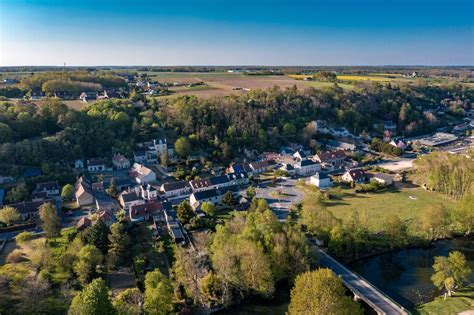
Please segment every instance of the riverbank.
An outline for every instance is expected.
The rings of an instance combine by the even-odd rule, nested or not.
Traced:
[[[434,301],[426,303],[416,307],[412,313],[415,315],[442,314],[457,314],[464,311],[470,310],[474,310],[474,283],[466,287],[458,290],[454,293],[452,297],[448,297],[445,301],[442,295],[434,300]]]
[[[469,237],[441,240],[428,247],[406,249],[386,254],[371,257],[351,263],[349,267],[373,284],[393,299],[408,309],[415,309],[417,305],[424,303],[428,303],[442,294],[431,282],[431,277],[433,273],[433,265],[435,256],[446,256],[451,252],[455,250],[461,251],[465,255],[469,265],[474,271],[474,237]],[[470,283],[474,283],[474,272],[471,276]]]

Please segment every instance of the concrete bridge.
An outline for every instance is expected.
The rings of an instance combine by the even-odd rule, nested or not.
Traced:
[[[320,260],[320,265],[331,269],[335,273],[340,276],[344,285],[353,292],[355,299],[361,299],[371,307],[379,314],[389,315],[398,314],[408,315],[410,312],[406,310],[400,305],[391,299],[370,283],[347,268],[333,258],[328,254],[316,246]]]

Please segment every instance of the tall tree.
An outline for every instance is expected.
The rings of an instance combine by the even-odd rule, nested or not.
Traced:
[[[69,311],[69,315],[96,315],[94,314],[112,315],[117,314],[111,302],[109,295],[109,291],[104,280],[99,278],[95,279],[88,285],[78,294],[73,298]]]
[[[180,203],[177,208],[177,213],[178,219],[183,223],[181,224],[186,224],[195,216],[194,212],[192,208],[187,201],[184,201]]]
[[[91,244],[98,248],[104,255],[107,253],[109,244],[108,237],[109,229],[101,217],[95,224],[87,228],[80,234],[82,242],[86,244]]]
[[[21,216],[19,212],[15,208],[7,206],[1,209],[0,210],[0,221],[8,225],[17,221],[20,220]]]
[[[456,222],[460,227],[461,230],[468,235],[474,230],[474,193],[470,193],[464,197],[454,209],[454,217]]]
[[[20,202],[26,200],[29,196],[29,192],[25,184],[26,183],[20,183],[6,193],[5,199],[10,203],[15,203]]]
[[[395,214],[388,217],[386,221],[385,227],[385,231],[389,239],[390,248],[392,249],[396,246],[403,245],[406,239],[407,235],[407,225]]]
[[[102,265],[103,257],[102,253],[94,246],[92,245],[87,245],[82,247],[77,255],[77,260],[74,266],[74,270],[80,282],[85,285],[94,278],[98,276],[98,267],[101,263]]]
[[[190,141],[189,138],[185,137],[181,137],[175,142],[174,147],[176,154],[181,157],[184,158],[188,157],[191,154],[192,150],[192,146]]]
[[[114,300],[113,303],[114,307],[117,311],[117,315],[139,315],[143,313],[143,306],[144,298],[142,294],[139,289],[135,288],[130,288],[120,292]]]
[[[420,227],[422,232],[424,232],[428,240],[431,241],[446,236],[448,232],[447,228],[450,222],[450,218],[449,213],[446,207],[442,204],[437,204],[426,207],[421,213],[420,218]]]
[[[109,248],[108,257],[108,261],[110,266],[118,266],[122,265],[127,261],[129,250],[130,242],[130,238],[126,231],[123,223],[117,222],[112,224],[110,228],[110,233],[108,237],[110,243]]]
[[[50,203],[46,203],[41,205],[39,209],[39,214],[41,222],[41,227],[45,233],[46,238],[54,238],[60,236],[61,226],[61,221],[54,206]]]
[[[213,217],[215,213],[215,205],[213,203],[209,202],[203,202],[203,204],[201,206],[201,210],[208,215],[208,216]]]
[[[173,301],[173,288],[170,279],[165,276],[157,269],[154,271],[146,273],[145,282],[145,299],[144,308],[146,314],[154,315],[171,314],[174,308]]]
[[[468,265],[464,254],[458,251],[454,251],[449,253],[448,257],[440,256],[435,257],[435,261],[433,268],[435,272],[432,276],[431,279],[435,286],[445,290],[444,298],[446,301],[446,296],[451,296],[453,291],[457,287],[461,287],[465,282],[469,280],[469,277],[472,271]]]
[[[74,186],[70,184],[67,184],[63,186],[61,193],[61,198],[64,200],[70,200],[73,198],[74,194]]]
[[[346,290],[342,284],[342,281],[329,269],[321,269],[313,271],[307,272],[300,275],[296,278],[295,284],[291,292],[291,299],[288,311],[289,315],[335,314],[340,315],[350,315],[363,314],[360,306],[349,297],[344,294]]]

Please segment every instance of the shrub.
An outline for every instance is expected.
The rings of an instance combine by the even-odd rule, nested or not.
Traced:
[[[26,242],[34,238],[35,236],[36,235],[32,232],[30,232],[24,231],[26,232],[21,232],[21,233],[17,235],[15,239],[16,239],[17,243],[21,244]]]
[[[13,251],[7,256],[6,261],[8,263],[19,263],[23,261],[24,261],[24,256],[23,258],[21,250],[17,249],[16,249]]]

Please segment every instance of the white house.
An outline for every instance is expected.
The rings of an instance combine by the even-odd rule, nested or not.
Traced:
[[[112,163],[117,170],[126,169],[130,168],[130,162],[126,157],[119,153],[115,155],[114,156],[112,159]]]
[[[311,160],[303,160],[299,162],[297,162],[294,166],[295,169],[297,174],[301,176],[304,176],[312,174],[321,170],[321,165]]]
[[[136,176],[135,179],[138,184],[145,184],[156,181],[156,174],[150,169],[149,168],[137,163],[135,163],[133,167],[135,172],[136,172]]]
[[[277,165],[275,161],[271,159],[272,160],[266,160],[259,162],[253,162],[249,164],[250,168],[251,168],[253,173],[256,174],[262,173],[274,168]]]
[[[305,154],[303,150],[299,150],[297,151],[292,155],[295,160],[298,161],[302,161],[307,159],[307,155]]]
[[[191,187],[187,181],[179,181],[181,182],[168,183],[164,183],[160,188],[160,190],[165,197],[168,198],[173,198],[190,195],[191,191]]]
[[[89,159],[91,160],[87,160],[87,168],[89,172],[98,172],[105,171],[106,166],[105,165],[105,161],[101,159]]]
[[[145,199],[146,200],[156,200],[158,196],[158,192],[156,188],[148,184],[146,185],[141,185],[140,188],[140,192],[141,198]]]
[[[239,172],[235,173],[228,173],[224,175],[216,176],[208,178],[192,180],[188,182],[192,190],[195,192],[214,189],[219,189],[232,186],[241,185],[247,184],[249,181],[247,172]]]
[[[315,175],[311,176],[310,180],[310,184],[317,186],[319,188],[327,188],[332,187],[332,183],[331,179],[327,174],[319,172],[318,171]]]
[[[283,163],[283,165],[278,169],[284,171],[285,171],[291,176],[292,176],[296,174],[296,170],[292,164],[287,163]]]
[[[345,172],[342,177],[342,180],[349,183],[362,183],[366,181],[367,181],[368,177],[366,173],[361,169],[357,169],[351,169]]]
[[[224,195],[220,190],[216,189],[210,189],[212,190],[208,190],[196,192],[192,193],[189,199],[190,200],[190,204],[194,210],[198,210],[202,204],[202,203],[207,202],[209,202],[215,205],[217,205],[222,199]]]

